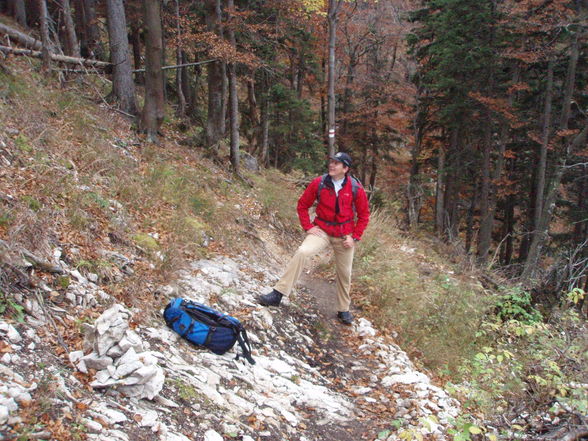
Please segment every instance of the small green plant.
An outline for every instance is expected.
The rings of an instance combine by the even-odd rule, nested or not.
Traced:
[[[176,390],[179,397],[183,400],[189,402],[193,402],[197,400],[200,396],[197,390],[192,385],[188,384],[180,379],[173,379],[172,383]]]
[[[543,319],[541,313],[533,307],[530,293],[518,287],[513,287],[506,291],[506,293],[502,295],[496,305],[497,312],[496,314],[502,321],[515,320],[523,323],[530,324],[539,322]]]
[[[71,282],[70,277],[68,276],[59,276],[56,281],[58,287],[65,290],[70,286]]]
[[[33,148],[30,143],[30,141],[27,136],[21,133],[15,139],[15,143],[18,149],[23,153],[28,153],[32,152]]]
[[[90,192],[85,194],[85,196],[87,200],[91,203],[98,205],[100,208],[104,209],[108,208],[110,204],[109,201],[103,198],[98,194],[94,192]]]
[[[576,287],[566,294],[566,297],[569,302],[575,305],[577,305],[580,301],[584,299],[586,293],[585,293],[583,289],[579,288]]]
[[[10,295],[0,291],[0,315],[5,316],[3,315],[9,316],[13,318],[20,323],[24,322],[25,314],[24,307],[16,302]]]
[[[30,209],[36,212],[40,210],[42,206],[40,201],[30,196],[26,195],[22,197],[22,200],[27,204]]]

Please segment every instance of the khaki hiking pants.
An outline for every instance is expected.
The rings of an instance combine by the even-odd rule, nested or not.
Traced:
[[[312,234],[308,234],[288,264],[284,274],[274,288],[275,290],[288,297],[299,278],[304,268],[308,257],[311,257],[323,250],[330,244],[334,251],[336,270],[337,300],[337,311],[348,311],[351,303],[350,294],[352,266],[355,247],[348,248],[344,248],[343,243],[343,238],[330,236],[325,233],[320,236]]]

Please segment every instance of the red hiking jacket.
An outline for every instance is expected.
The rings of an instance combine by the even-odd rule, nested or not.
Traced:
[[[353,195],[351,177],[346,177],[337,196],[331,177],[327,175],[322,189],[319,202],[316,208],[316,216],[311,223],[309,210],[317,199],[317,194],[322,176],[315,178],[306,189],[298,201],[297,210],[302,228],[307,231],[314,226],[318,226],[330,236],[339,237],[351,234],[354,239],[360,240],[363,233],[369,222],[370,212],[366,193],[360,183],[355,198],[355,214],[353,208]]]

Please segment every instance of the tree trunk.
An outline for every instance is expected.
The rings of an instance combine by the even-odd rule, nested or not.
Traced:
[[[269,116],[270,108],[270,101],[269,97],[266,92],[263,102],[261,116],[261,152],[259,156],[262,164],[266,167],[269,165],[269,132],[270,120]]]
[[[570,154],[585,144],[588,136],[588,123],[584,127],[566,147],[566,151],[562,155],[553,178],[549,187],[545,201],[544,209],[538,225],[537,234],[533,236],[528,255],[521,277],[521,283],[528,284],[532,280],[536,273],[541,252],[543,246],[548,237],[548,231],[552,213],[555,205],[556,198],[566,166]]]
[[[239,120],[238,97],[237,82],[236,63],[232,62],[228,66],[229,93],[230,103],[230,157],[231,163],[236,174],[240,174],[240,154],[239,149],[240,145],[239,132]],[[236,42],[235,33],[231,22],[228,28],[228,37],[229,43],[236,52]],[[228,0],[227,4],[229,12],[229,21],[231,21],[234,13],[234,0]]]
[[[219,61],[207,64],[208,80],[208,110],[206,128],[206,144],[214,152],[218,154],[219,147],[219,143],[224,134],[224,115],[223,110],[224,90],[223,86],[224,76],[223,62]],[[205,6],[206,10],[206,20],[208,30],[214,32],[222,38],[221,5],[221,0],[206,0]]]
[[[11,0],[12,8],[12,13],[17,23],[24,27],[27,27],[27,22],[26,5],[24,0]]]
[[[504,163],[504,156],[509,133],[509,122],[503,121],[501,128],[499,150],[491,182],[488,182],[488,191],[487,195],[488,201],[481,214],[481,222],[478,239],[478,245],[477,256],[479,263],[486,263],[492,240],[492,233],[494,226],[497,198],[497,183],[502,174]],[[519,82],[520,74],[520,66],[517,64],[514,69],[512,82],[515,84]],[[491,128],[489,124],[485,133],[486,139],[485,145],[490,146],[491,140]],[[490,157],[484,151],[484,162],[488,164],[488,168],[490,168]],[[512,106],[514,98],[510,94],[509,101],[509,105]],[[489,114],[487,120],[491,122],[491,115]]]
[[[445,177],[446,173],[445,166],[445,157],[446,153],[444,148],[440,146],[438,154],[437,172],[436,191],[435,220],[435,230],[438,237],[442,237],[444,233],[445,215],[444,207],[445,193]]]
[[[4,34],[12,41],[16,41],[21,46],[32,49],[41,51],[43,47],[43,42],[36,39],[13,28],[2,23],[0,23],[0,33]],[[40,2],[39,4],[39,8],[41,11]],[[47,40],[48,38],[48,32],[47,34]]]
[[[475,182],[470,201],[467,218],[466,224],[465,241],[465,252],[469,255],[473,240],[473,229],[474,223],[475,211],[478,201],[478,187],[477,182]]]
[[[424,111],[420,107],[421,104],[420,99],[422,91],[420,87],[417,93],[416,108],[414,123],[415,135],[415,141],[411,151],[411,166],[408,186],[407,190],[408,208],[408,224],[410,229],[416,227],[419,221],[419,215],[422,204],[422,199],[423,193],[419,176],[419,158],[425,126],[425,120],[426,116]]]
[[[37,0],[39,9],[40,17],[40,24],[41,34],[42,48],[41,52],[42,56],[42,70],[47,71],[51,68],[51,61],[49,49],[49,37],[48,18],[47,5],[46,0]]]
[[[378,156],[378,151],[377,142],[373,142],[371,163],[370,178],[369,187],[372,191],[375,189],[376,185],[377,170]]]
[[[504,217],[502,235],[505,241],[504,252],[501,252],[501,263],[504,265],[508,265],[511,263],[514,249],[513,245],[514,241],[514,223],[515,225],[514,212],[515,201],[512,197],[505,200]]]
[[[552,101],[553,89],[553,81],[554,59],[550,58],[547,71],[547,84],[546,88],[542,129],[542,140],[539,152],[539,157],[537,169],[537,178],[535,188],[535,208],[533,222],[533,231],[532,238],[537,233],[540,221],[542,217],[544,192],[545,192],[545,180],[547,161],[547,153],[551,128]]]
[[[177,116],[184,117],[186,113],[186,99],[184,93],[184,88],[182,83],[184,74],[183,71],[187,68],[183,67],[176,70],[176,85],[178,97],[178,103]],[[176,20],[177,39],[176,54],[176,60],[178,65],[182,64],[181,34],[180,15],[179,0],[176,0],[175,4]]]
[[[80,53],[82,57],[86,57],[104,60],[104,49],[101,42],[100,33],[97,23],[96,9],[95,0],[78,0],[76,6],[77,12],[79,15],[80,39]]]
[[[160,7],[160,0],[143,0],[145,31],[146,35],[145,42],[145,60],[146,64],[145,81],[145,104],[142,111],[140,127],[146,132],[148,142],[157,142],[157,133],[163,121],[164,115],[164,100],[162,62],[162,31]]]
[[[66,37],[66,54],[70,56],[76,57],[80,57],[80,51],[78,41],[76,34],[75,29],[70,2],[69,0],[60,0],[61,5],[63,12],[64,21]]]
[[[536,231],[530,246],[529,251],[521,277],[521,281],[526,284],[535,276],[542,248],[548,237],[548,232],[555,201],[564,172],[566,164],[571,154],[582,145],[585,144],[588,133],[588,123],[579,134],[577,134],[573,140],[567,143],[561,156],[552,180],[540,217],[534,216],[537,222]],[[576,70],[579,54],[577,36],[576,34],[571,48],[570,59],[567,72],[562,107],[562,114],[560,120],[560,129],[564,130],[567,129],[570,109],[573,96],[576,74]],[[548,66],[548,91],[553,81],[553,67],[551,59],[549,68]],[[546,96],[546,106],[545,115],[551,115],[551,103],[548,104]],[[547,148],[548,140],[544,138],[544,143]],[[542,189],[538,187],[538,191]]]
[[[135,70],[143,68],[142,63],[141,32],[141,30],[138,23],[132,23],[131,26],[130,38],[130,42],[132,47],[133,59],[133,65]],[[144,84],[145,80],[143,72],[135,72],[135,82],[138,84]]]
[[[247,112],[248,118],[250,122],[250,127],[247,134],[246,134],[251,154],[255,149],[255,134],[257,129],[260,125],[259,117],[258,112],[257,100],[255,92],[255,80],[251,77],[247,82],[247,101],[248,105]]]
[[[328,131],[327,135],[328,143],[328,153],[330,157],[335,154],[335,107],[336,103],[335,90],[336,56],[335,52],[336,46],[336,38],[337,14],[341,4],[342,0],[328,0],[328,80],[327,89],[328,93],[327,112],[328,121],[327,125]]]
[[[110,47],[111,61],[113,65],[113,87],[110,98],[117,102],[122,110],[133,115],[137,113],[137,107],[135,95],[135,87],[132,75],[131,60],[128,41],[126,20],[123,0],[107,0],[107,16]]]
[[[490,172],[491,162],[490,155],[492,146],[491,145],[492,141],[491,137],[492,133],[491,116],[488,111],[486,118],[486,124],[484,131],[482,163],[481,167],[482,171],[482,185],[480,199],[480,225],[478,237],[477,259],[479,263],[486,263],[488,253],[491,244],[493,223],[493,213],[490,208],[490,201],[491,185]]]

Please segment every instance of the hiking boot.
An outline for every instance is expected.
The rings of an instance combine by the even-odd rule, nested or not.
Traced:
[[[337,317],[341,323],[348,325],[351,325],[353,321],[353,316],[350,311],[346,311],[342,312],[337,312]]]
[[[258,299],[258,303],[259,303],[264,306],[279,306],[283,295],[279,292],[274,289],[271,293],[259,296]]]

